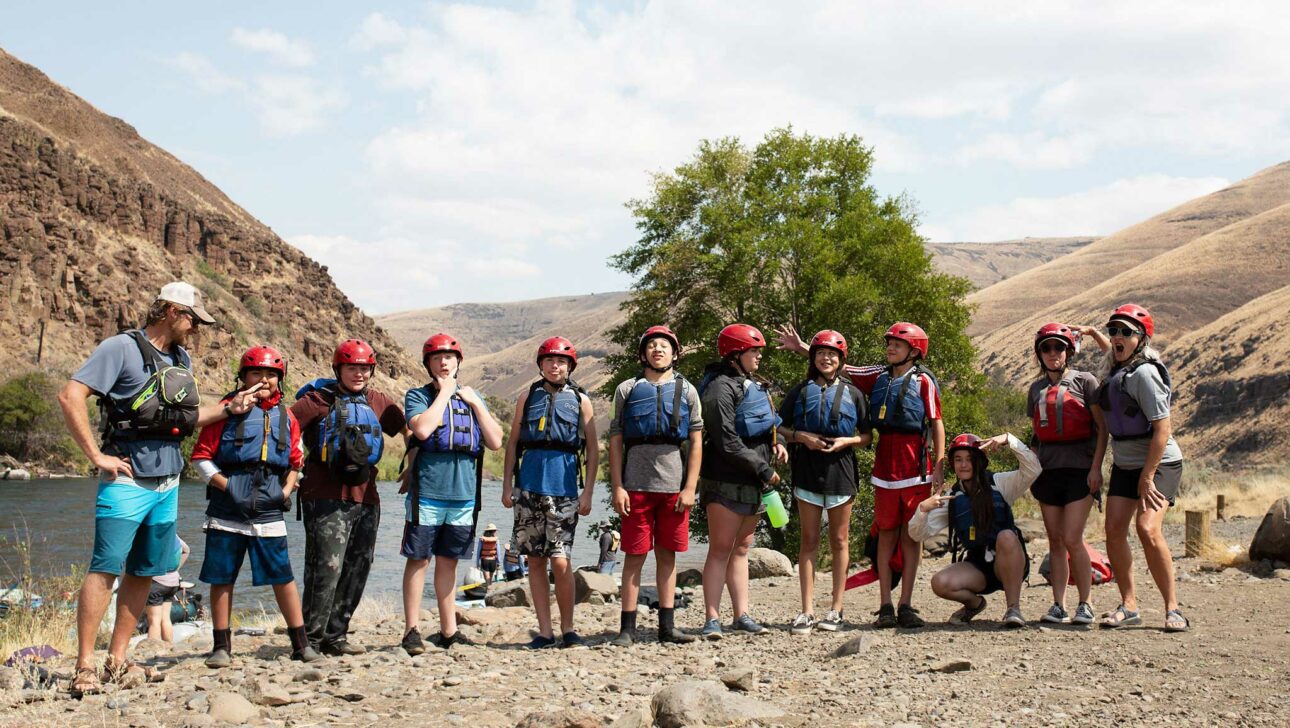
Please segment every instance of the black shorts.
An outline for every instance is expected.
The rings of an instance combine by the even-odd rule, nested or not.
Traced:
[[[1171,462],[1158,465],[1154,480],[1155,487],[1168,501],[1169,505],[1173,506],[1180,489],[1183,467],[1182,461]],[[1109,496],[1122,497],[1136,500],[1140,498],[1138,491],[1138,482],[1143,469],[1124,469],[1113,465],[1108,492]]]
[[[986,584],[985,589],[977,593],[981,595],[991,594],[1003,590],[1004,586],[995,572],[994,563],[985,560],[984,551],[974,551],[970,550],[964,555],[963,562],[971,565],[984,575]],[[1029,554],[1025,551],[1023,542],[1023,553],[1025,557],[1022,578],[1023,583],[1028,578],[1031,564]]]
[[[481,571],[488,572],[495,572],[498,567],[498,561],[495,559],[481,559],[480,566]]]
[[[1090,495],[1087,480],[1089,469],[1077,468],[1055,468],[1043,470],[1031,487],[1031,493],[1040,504],[1061,507],[1080,501]]]
[[[160,606],[169,602],[178,591],[179,586],[165,586],[152,582],[145,606]]]

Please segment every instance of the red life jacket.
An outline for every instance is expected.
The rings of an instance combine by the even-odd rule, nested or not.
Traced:
[[[1091,413],[1082,401],[1070,393],[1071,380],[1065,378],[1055,384],[1051,384],[1042,390],[1032,418],[1034,434],[1041,443],[1058,443],[1084,440],[1093,436],[1094,428]]]

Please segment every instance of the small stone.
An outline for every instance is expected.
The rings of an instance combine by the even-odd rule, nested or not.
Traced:
[[[296,673],[294,677],[294,682],[315,682],[323,680],[325,676],[321,670],[316,668],[307,668]]]
[[[238,724],[242,724],[260,715],[260,710],[241,695],[236,693],[223,692],[213,694],[210,698],[208,714],[215,720]]]
[[[199,712],[205,712],[209,706],[209,700],[205,692],[197,692],[189,697],[184,706],[189,710]]]
[[[115,696],[108,699],[105,704],[108,709],[125,711],[124,710],[129,707],[129,699],[123,696]]]
[[[528,714],[516,724],[516,728],[600,728],[601,724],[597,718],[586,711],[571,708],[558,711],[547,712],[539,711]]]
[[[349,691],[351,692],[337,693],[333,695],[339,699],[349,702],[359,702],[367,698],[366,694],[355,691]]]
[[[441,684],[446,687],[451,687],[460,685],[465,681],[461,676],[453,675],[454,676],[449,676],[444,679]]]
[[[720,676],[722,682],[727,688],[744,692],[749,692],[755,687],[757,676],[755,669],[746,667],[732,669],[725,672]]]
[[[246,691],[246,695],[251,702],[258,705],[274,707],[291,704],[294,700],[284,687],[270,680],[258,680],[250,684]]]
[[[862,635],[851,639],[839,646],[833,654],[834,658],[840,658],[865,653],[877,642],[872,636],[866,635]]]
[[[955,673],[973,670],[973,663],[969,660],[964,659],[962,660],[955,660],[944,663],[931,669],[932,672],[949,673]]]

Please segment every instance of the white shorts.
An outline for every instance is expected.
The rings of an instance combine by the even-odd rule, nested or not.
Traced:
[[[823,495],[805,490],[799,487],[795,487],[793,493],[795,498],[826,510],[830,510],[838,506],[843,505],[851,501],[855,495]]]

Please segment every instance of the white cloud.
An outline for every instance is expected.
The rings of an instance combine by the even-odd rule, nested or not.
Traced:
[[[434,293],[444,280],[442,273],[452,268],[444,263],[457,260],[460,253],[451,241],[422,241],[399,238],[379,238],[364,240],[344,235],[298,234],[285,237],[288,242],[328,268],[329,273],[341,289],[369,313],[377,313],[433,306],[442,302]]]
[[[959,150],[955,158],[960,164],[968,165],[981,161],[1003,161],[1019,168],[1034,169],[1065,169],[1084,165],[1090,161],[1098,145],[1089,134],[1073,134],[1068,136],[1050,137],[1038,131],[1019,135],[1000,133],[989,134],[979,141],[968,145]]]
[[[268,136],[290,136],[317,129],[325,124],[330,114],[345,107],[348,101],[347,96],[339,89],[328,87],[311,77],[294,75],[263,75],[255,79],[250,101],[258,109],[261,127]]]
[[[171,65],[186,74],[198,88],[204,92],[214,94],[221,94],[227,92],[244,90],[246,85],[243,81],[220,71],[210,60],[203,56],[188,52],[181,52],[170,59]]]
[[[1116,181],[1104,186],[1058,197],[1020,197],[1004,204],[988,205],[948,222],[934,221],[922,226],[920,232],[930,239],[940,242],[989,242],[1033,236],[1038,237],[1092,235],[1106,235],[1146,219],[1188,200],[1214,192],[1229,185],[1229,180],[1215,177],[1174,177],[1163,175],[1145,175]]]
[[[394,45],[407,41],[407,32],[404,28],[381,13],[377,12],[369,15],[363,20],[358,31],[350,40],[350,46],[357,50],[369,50],[384,46]]]
[[[308,42],[290,38],[282,33],[266,29],[250,30],[239,27],[232,30],[229,39],[232,44],[245,49],[265,54],[277,62],[293,68],[303,68],[311,65],[316,61]]]

